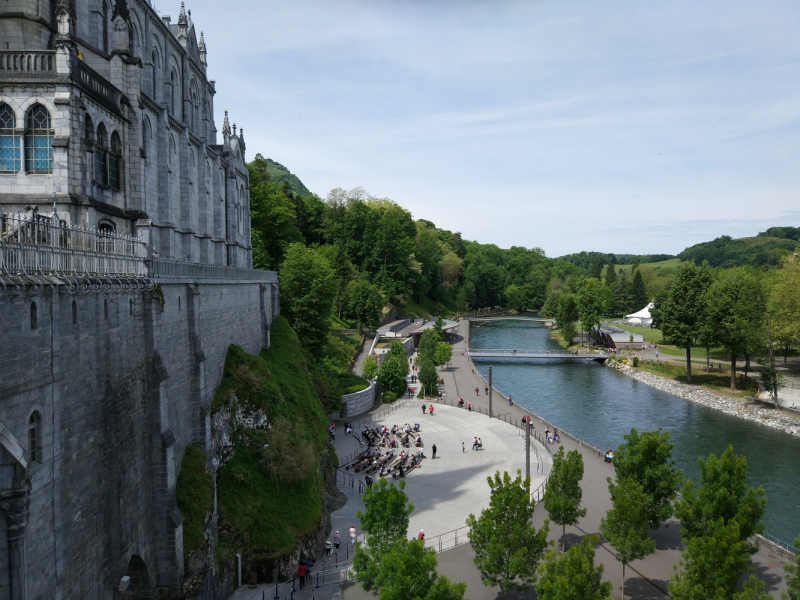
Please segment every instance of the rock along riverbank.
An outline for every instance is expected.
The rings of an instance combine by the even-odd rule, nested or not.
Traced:
[[[760,423],[769,427],[775,428],[800,438],[800,420],[792,414],[747,403],[742,400],[719,395],[705,389],[674,381],[640,370],[622,362],[608,360],[605,364],[645,384],[683,399],[715,409],[736,417]]]

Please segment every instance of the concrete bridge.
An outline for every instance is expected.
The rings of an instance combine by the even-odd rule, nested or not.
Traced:
[[[604,353],[590,353],[574,354],[567,351],[559,351],[515,349],[475,349],[468,352],[472,358],[516,359],[530,360],[531,359],[549,359],[592,360],[602,362],[608,359],[608,355]]]
[[[469,319],[469,321],[478,323],[498,321],[524,321],[545,324],[550,324],[554,322],[554,319],[550,318],[537,318],[529,317],[507,316],[501,316],[499,317],[473,317]]]

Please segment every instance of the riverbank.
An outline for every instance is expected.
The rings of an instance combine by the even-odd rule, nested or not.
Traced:
[[[706,389],[668,379],[636,368],[618,361],[605,361],[607,366],[629,376],[642,383],[688,401],[700,404],[739,418],[760,423],[766,426],[781,430],[793,436],[800,437],[800,419],[794,414],[763,407],[755,404],[749,404],[744,400],[716,394]]]

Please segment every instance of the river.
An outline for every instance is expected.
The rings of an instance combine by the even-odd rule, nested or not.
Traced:
[[[736,453],[746,455],[748,463],[748,483],[753,486],[763,486],[767,499],[765,519],[767,533],[789,543],[800,533],[800,438],[684,400],[641,383],[615,370],[594,362],[547,361],[505,362],[488,359],[475,359],[475,366],[488,379],[488,367],[493,365],[493,383],[496,388],[536,414],[603,450],[617,447],[632,427],[644,432],[661,428],[669,431],[675,444],[673,458],[686,477],[698,482],[699,474],[697,458],[714,452],[718,457],[730,443]],[[478,349],[558,349],[558,344],[549,338],[549,329],[536,324],[519,321],[497,321],[471,327],[470,347]]]

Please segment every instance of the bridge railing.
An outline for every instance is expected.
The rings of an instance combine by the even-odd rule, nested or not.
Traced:
[[[500,349],[490,348],[480,349],[472,348],[468,351],[470,355],[485,354],[490,354],[494,356],[501,356],[505,355],[512,356],[527,355],[531,354],[536,355],[560,357],[573,357],[582,358],[580,357],[592,358],[600,356],[608,356],[603,352],[587,353],[576,353],[566,350],[560,351],[549,349]]]

